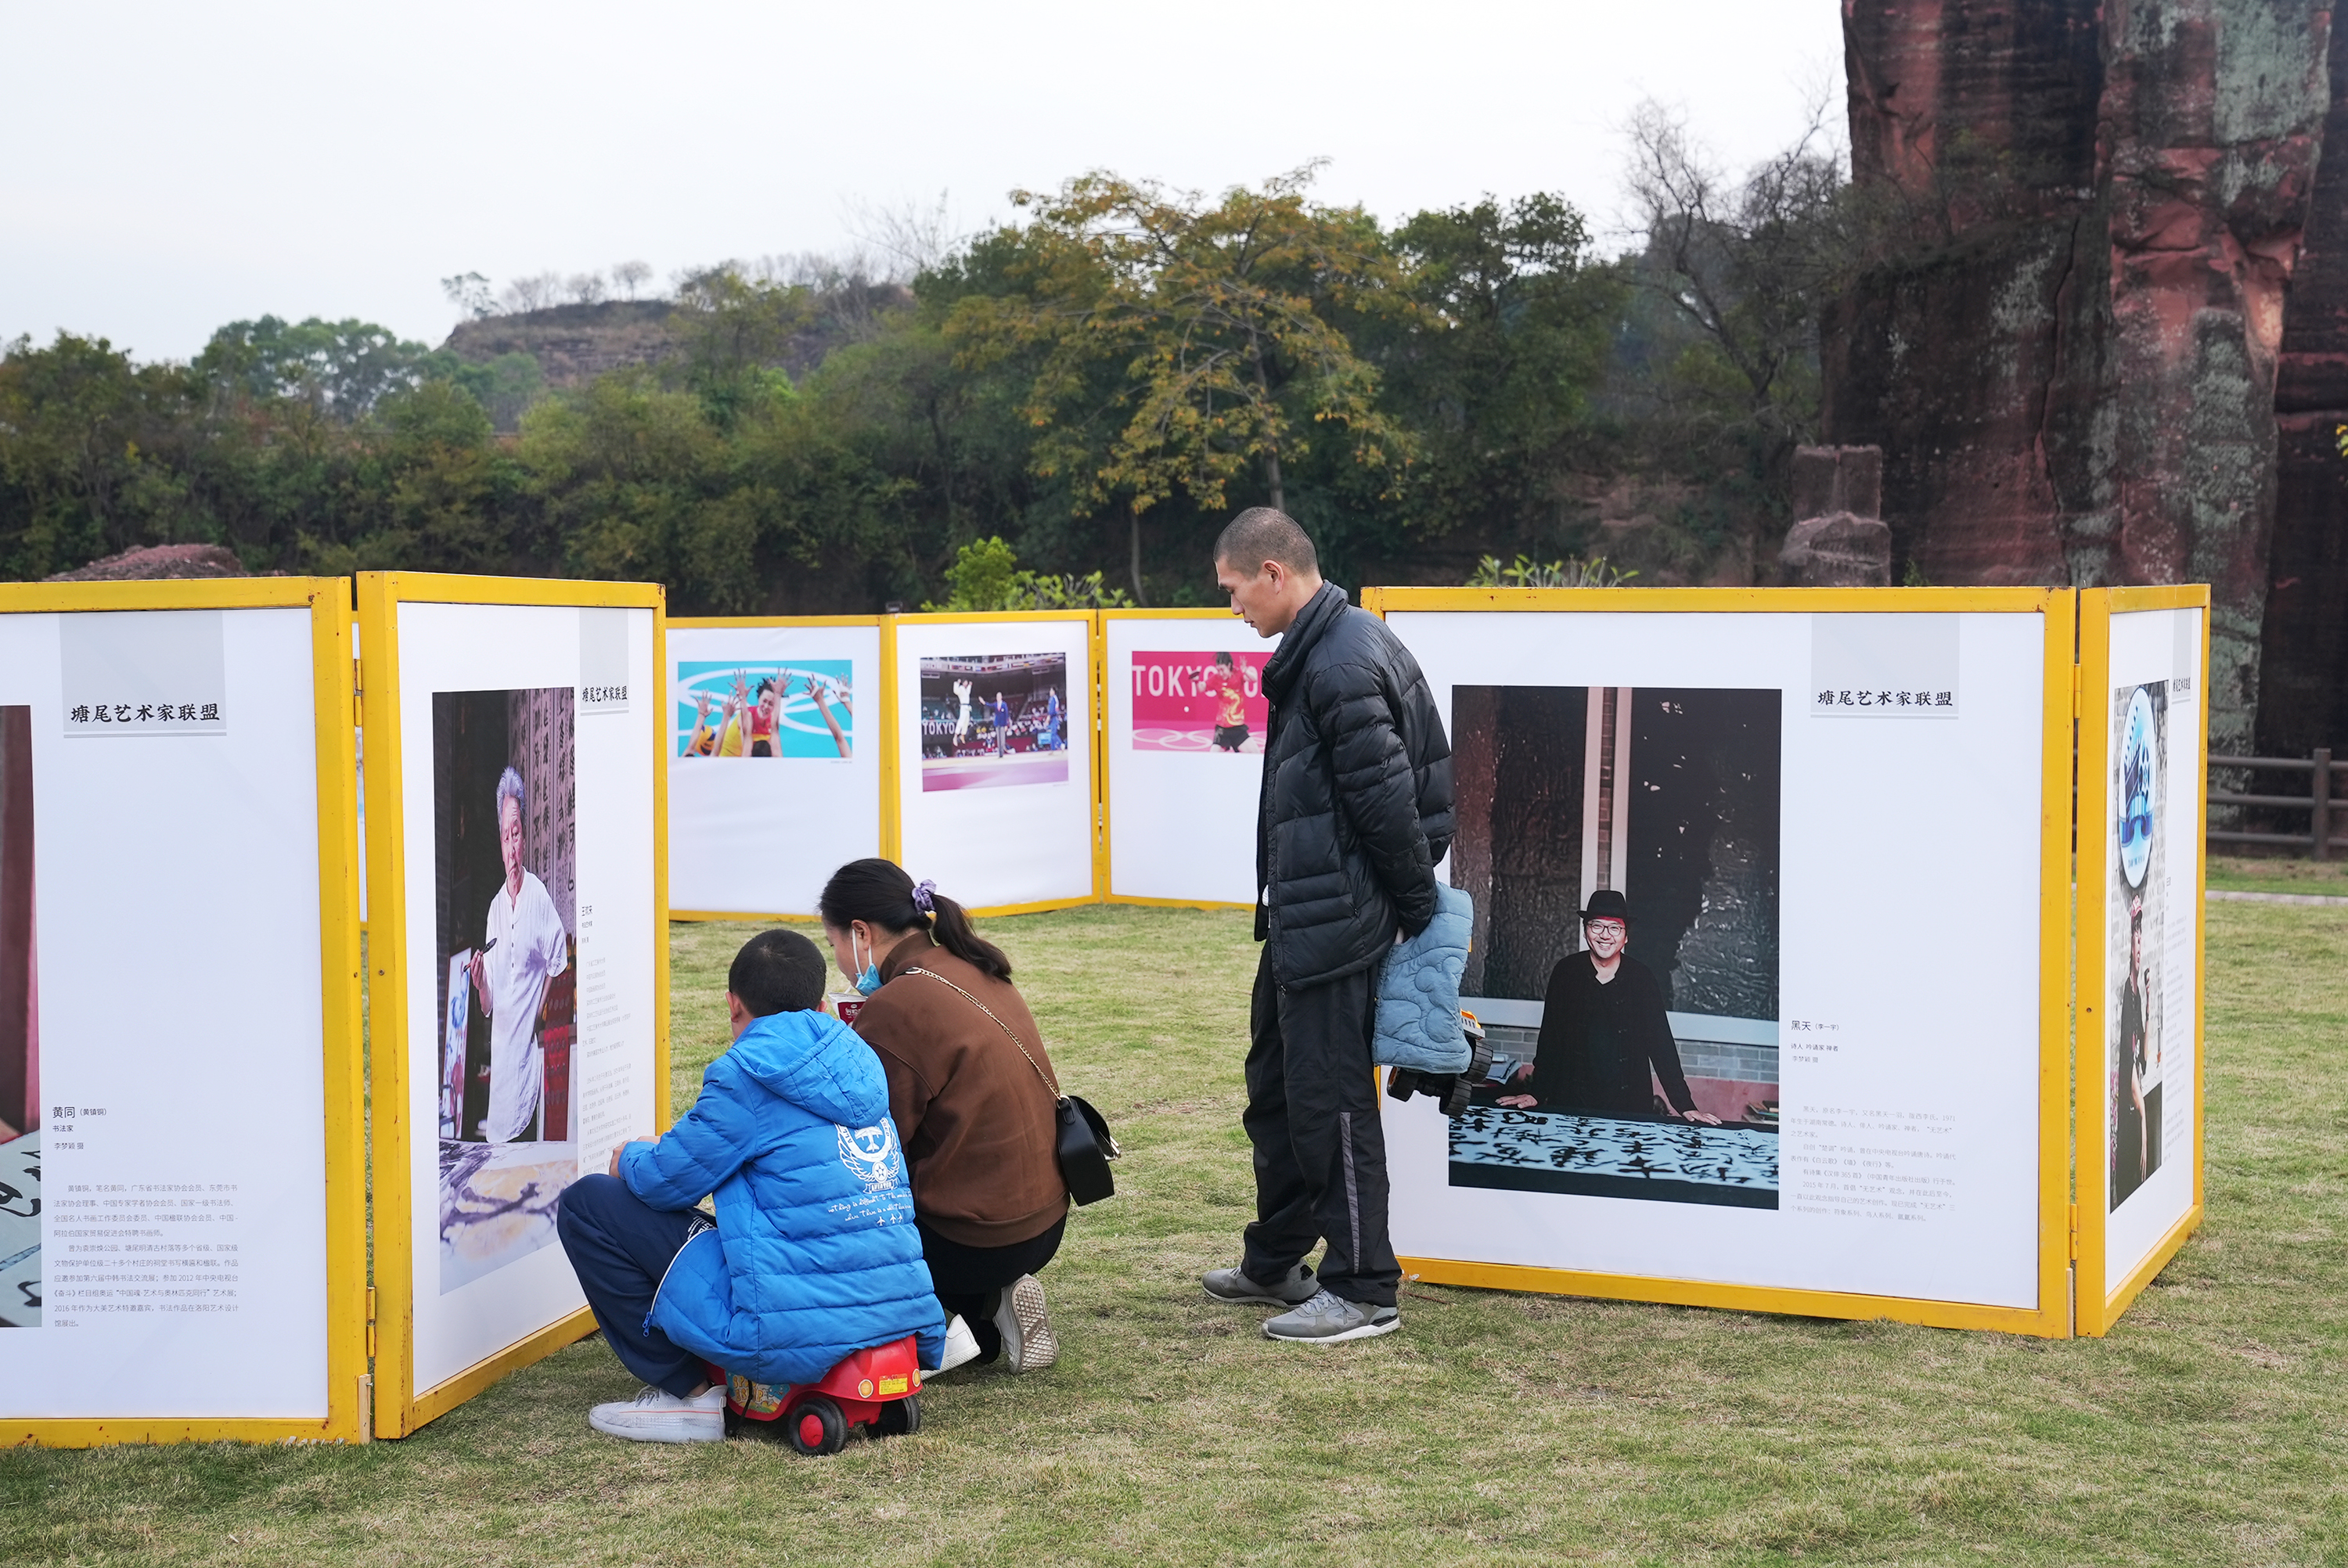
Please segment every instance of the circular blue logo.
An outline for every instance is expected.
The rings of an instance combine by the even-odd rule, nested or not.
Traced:
[[[2142,887],[2148,866],[2157,806],[2157,786],[2154,748],[2154,709],[2147,692],[2140,687],[2134,692],[2126,713],[2119,753],[2120,780],[2117,843],[2122,871],[2130,887]]]

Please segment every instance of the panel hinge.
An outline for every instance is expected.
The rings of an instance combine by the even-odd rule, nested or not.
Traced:
[[[377,1288],[370,1285],[366,1290],[366,1352],[371,1360],[377,1355],[377,1327],[376,1323]]]
[[[2080,1256],[2079,1219],[2079,1207],[2075,1202],[2068,1206],[2068,1258],[2075,1262]]]
[[[2080,717],[2082,707],[2082,669],[2075,664],[2071,667],[2071,717],[2075,721]]]

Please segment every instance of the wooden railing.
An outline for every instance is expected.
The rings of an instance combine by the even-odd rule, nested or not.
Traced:
[[[2283,845],[2309,851],[2315,860],[2329,860],[2335,850],[2348,850],[2348,840],[2333,837],[2333,817],[2336,801],[2333,792],[2333,752],[2325,748],[2315,750],[2310,759],[2212,756],[2208,760],[2212,770],[2237,770],[2274,774],[2308,776],[2306,793],[2295,794],[2267,794],[2211,791],[2208,797],[2209,806],[2231,806],[2309,814],[2309,831],[2302,834],[2207,828],[2207,839],[2211,843]]]

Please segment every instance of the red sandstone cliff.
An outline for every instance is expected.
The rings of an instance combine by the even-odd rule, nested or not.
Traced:
[[[2302,244],[2329,96],[2329,7],[2316,0],[2029,0],[1995,6],[1958,0],[1844,0],[1854,178],[1870,200],[1883,243],[1879,258],[1827,323],[1827,438],[1885,448],[1884,509],[1902,557],[1932,581],[1952,583],[2212,582],[2212,742],[2220,751],[2250,745],[2274,502],[2275,391],[2287,286]]]

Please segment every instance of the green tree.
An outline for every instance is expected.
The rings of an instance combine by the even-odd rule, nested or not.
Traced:
[[[292,325],[272,314],[252,321],[234,323],[217,330],[192,366],[198,375],[232,395],[262,399],[299,399],[347,423],[364,416],[385,396],[420,382],[430,353],[422,344],[401,340],[387,329],[354,319],[332,323],[315,316]]]
[[[1535,521],[1553,521],[1560,507],[1560,479],[1587,451],[1587,407],[1606,373],[1612,330],[1626,292],[1618,269],[1595,261],[1583,217],[1559,196],[1537,194],[1505,203],[1489,197],[1474,205],[1417,214],[1395,232],[1395,244],[1410,267],[1409,291],[1424,313],[1378,337],[1393,410],[1418,435],[1425,458],[1413,470],[1407,513],[1422,533],[1439,536],[1465,528],[1508,533]]]
[[[1036,214],[1022,232],[1011,275],[1018,292],[963,299],[946,329],[973,369],[1023,357],[1035,367],[1024,404],[1039,436],[1030,463],[1041,477],[1068,476],[1078,516],[1123,499],[1128,518],[1128,563],[1137,597],[1147,600],[1141,571],[1141,515],[1179,492],[1202,509],[1224,508],[1230,486],[1252,468],[1272,505],[1286,507],[1285,470],[1327,435],[1362,468],[1384,476],[1406,464],[1413,446],[1409,433],[1379,407],[1377,370],[1354,348],[1341,318],[1408,309],[1400,265],[1365,213],[1308,203],[1311,166],[1209,203],[1201,196],[1097,172],[1069,181],[1054,196],[1015,192],[1014,203]]]

